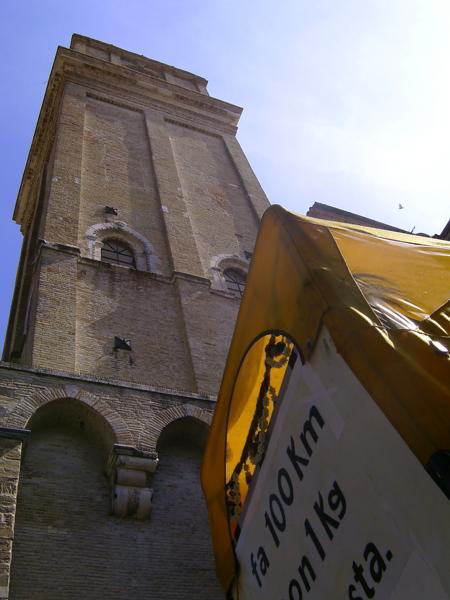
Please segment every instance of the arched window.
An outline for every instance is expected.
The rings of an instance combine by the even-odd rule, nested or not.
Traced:
[[[116,240],[111,239],[104,241],[101,251],[101,260],[108,263],[135,268],[135,259],[132,250],[125,244]]]
[[[224,271],[224,277],[227,285],[228,291],[232,293],[237,297],[241,298],[243,295],[245,286],[246,278],[243,274],[238,271],[234,269],[228,269]]]

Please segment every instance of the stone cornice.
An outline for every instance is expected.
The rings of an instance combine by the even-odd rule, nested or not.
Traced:
[[[39,268],[42,256],[43,251],[48,251],[48,250],[60,253],[68,254],[76,257],[80,257],[80,248],[70,245],[63,244],[57,243],[51,243],[41,239],[38,240],[36,257],[33,264],[34,268],[34,272]]]
[[[86,85],[90,89],[108,94],[112,98],[117,97],[144,107],[150,107],[166,114],[184,117],[195,123],[197,118],[203,124],[209,125],[230,134],[234,134],[242,109],[238,107],[193,90],[188,89],[147,73],[143,73],[72,50],[59,47],[54,61],[20,187],[13,218],[21,227],[23,233],[28,227],[33,216],[37,188],[44,163],[48,161],[55,136],[58,113],[65,84],[71,82]],[[157,63],[160,67],[187,78],[187,74],[171,67]]]
[[[77,256],[80,255],[80,249],[75,246],[66,244],[58,243],[47,242],[46,240],[40,239],[38,241],[38,260],[43,248],[65,253]]]
[[[181,79],[188,81],[192,81],[207,86],[208,81],[202,77],[173,66],[168,65],[146,57],[101,41],[78,34],[72,34],[71,49],[75,49],[74,48],[78,42],[89,47],[93,48],[116,55],[124,59],[133,60],[163,74],[164,72],[168,72]]]
[[[13,428],[5,426],[0,426],[0,439],[13,440],[17,442],[22,443],[21,461],[23,461],[27,447],[29,438],[31,434],[31,430]]]
[[[54,377],[60,379],[67,379],[90,383],[135,390],[170,396],[178,399],[182,402],[191,400],[214,403],[218,400],[216,396],[207,394],[192,392],[185,390],[148,385],[142,383],[99,376],[91,373],[73,373],[40,367],[36,367],[29,365],[22,365],[15,363],[11,363],[0,361],[0,369],[46,376]]]
[[[22,442],[26,442],[29,439],[31,432],[30,430],[13,428],[2,426],[0,426],[0,439],[11,439]]]
[[[37,123],[23,175],[13,215],[13,219],[21,226],[21,232],[25,233],[34,210],[36,191],[39,177],[44,165],[48,160],[52,148],[56,130],[57,116],[64,87],[64,79],[61,72],[56,67],[56,58],[49,79]]]
[[[184,272],[175,271],[169,276],[154,272],[136,269],[121,265],[118,265],[83,256],[79,256],[78,261],[81,264],[85,264],[98,269],[103,269],[108,271],[115,270],[126,272],[131,276],[136,275],[140,277],[145,277],[163,283],[172,284],[179,279],[202,285],[208,288],[211,288],[211,280],[208,278]],[[49,248],[53,250],[60,250],[57,246],[61,246],[60,251],[74,254],[77,252],[71,252],[70,249],[75,247],[67,247],[63,245],[51,244],[43,242],[42,247]],[[79,249],[76,249],[79,255]]]
[[[192,274],[185,272],[173,271],[170,276],[159,273],[131,268],[121,265],[117,265],[80,255],[80,249],[74,246],[46,242],[45,240],[39,240],[38,245],[38,254],[35,263],[35,268],[39,263],[43,249],[45,249],[72,255],[77,257],[78,263],[88,265],[96,269],[103,269],[107,271],[111,271],[118,270],[133,276],[143,277],[167,284],[172,285],[178,280],[188,281],[208,288],[209,293],[232,300],[241,301],[234,294],[222,289],[214,288],[211,279]],[[240,262],[245,262],[242,258]]]
[[[151,75],[137,71],[77,52],[59,47],[55,61],[63,62],[64,73],[69,79],[71,75],[84,74],[88,79],[93,79],[92,84],[101,81],[111,83],[116,87],[122,86],[126,88],[130,85],[132,91],[138,88],[142,94],[163,101],[167,104],[185,104],[196,112],[214,115],[217,118],[236,126],[242,112],[241,108],[226,102],[183,87]]]

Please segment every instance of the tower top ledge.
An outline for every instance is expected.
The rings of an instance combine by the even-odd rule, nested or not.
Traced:
[[[146,106],[163,112],[170,119],[174,114],[176,119],[181,111],[183,119],[195,125],[199,118],[214,132],[235,135],[242,108],[209,96],[207,89],[207,80],[189,72],[78,34],[73,34],[70,49],[58,47],[42,105],[20,187],[13,216],[23,232],[30,226],[36,204],[37,192],[44,165],[49,159],[55,135],[61,100],[66,83],[72,82],[89,88],[103,99],[109,101],[119,93],[118,105],[123,106],[122,97],[126,97],[128,105],[141,109]]]
[[[70,49],[97,58],[150,75],[163,79],[172,83],[177,83],[184,87],[183,84],[191,84],[190,88],[207,95],[207,87],[208,81],[202,77],[175,67],[154,60],[100,41],[78,34],[73,34],[71,42]],[[170,81],[173,78],[179,81]]]

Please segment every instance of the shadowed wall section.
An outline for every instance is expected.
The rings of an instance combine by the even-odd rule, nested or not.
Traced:
[[[152,598],[158,597],[175,598],[181,597],[198,600],[208,598],[221,598],[223,594],[215,574],[213,553],[206,506],[200,484],[200,467],[208,429],[206,424],[191,417],[185,417],[170,424],[161,433],[157,447],[160,462],[153,481],[154,497],[154,507],[151,520],[155,529],[159,529],[161,535],[158,553],[161,560],[172,565],[173,573],[183,573],[183,591],[180,587],[179,577],[167,578],[164,582],[165,589],[158,590],[153,587],[155,594],[148,596]],[[165,531],[170,531],[171,535],[164,535]],[[197,583],[201,582],[201,590]]]
[[[153,513],[149,522],[110,517],[110,488],[104,473],[105,464],[103,444],[95,444],[93,431],[81,431],[79,418],[72,426],[50,422],[49,427],[39,410],[30,422],[32,429],[39,427],[31,436],[20,478],[10,589],[10,599],[23,600],[30,597],[30,589],[34,600],[59,600],[63,598],[105,599],[130,598],[137,600],[188,597],[194,600],[221,596],[221,591],[214,574],[213,559],[206,509],[199,482],[199,471],[207,430],[207,424],[191,417],[182,418],[164,428],[158,442],[160,463],[153,481],[154,495]],[[202,584],[201,589],[197,586],[200,577]]]

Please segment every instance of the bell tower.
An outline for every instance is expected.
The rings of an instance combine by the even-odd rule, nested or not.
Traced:
[[[0,373],[1,457],[0,492],[1,530],[0,599],[123,598],[188,598],[222,597],[215,575],[207,521],[198,475],[202,450],[218,390],[259,223],[268,201],[235,137],[241,108],[209,96],[206,79],[78,34],[73,36],[70,49],[58,47],[15,207],[14,219],[20,224],[24,239]]]
[[[238,304],[228,290],[223,274],[226,267],[245,273],[261,216],[268,202],[234,136],[241,109],[208,96],[205,79],[75,34],[70,50],[59,47],[13,216],[26,236],[4,359],[32,366],[118,378],[203,393],[216,394]],[[118,251],[129,255],[133,270],[116,256],[119,269],[110,266],[114,261],[112,244]],[[114,346],[114,336],[129,339],[131,349],[124,353]]]

